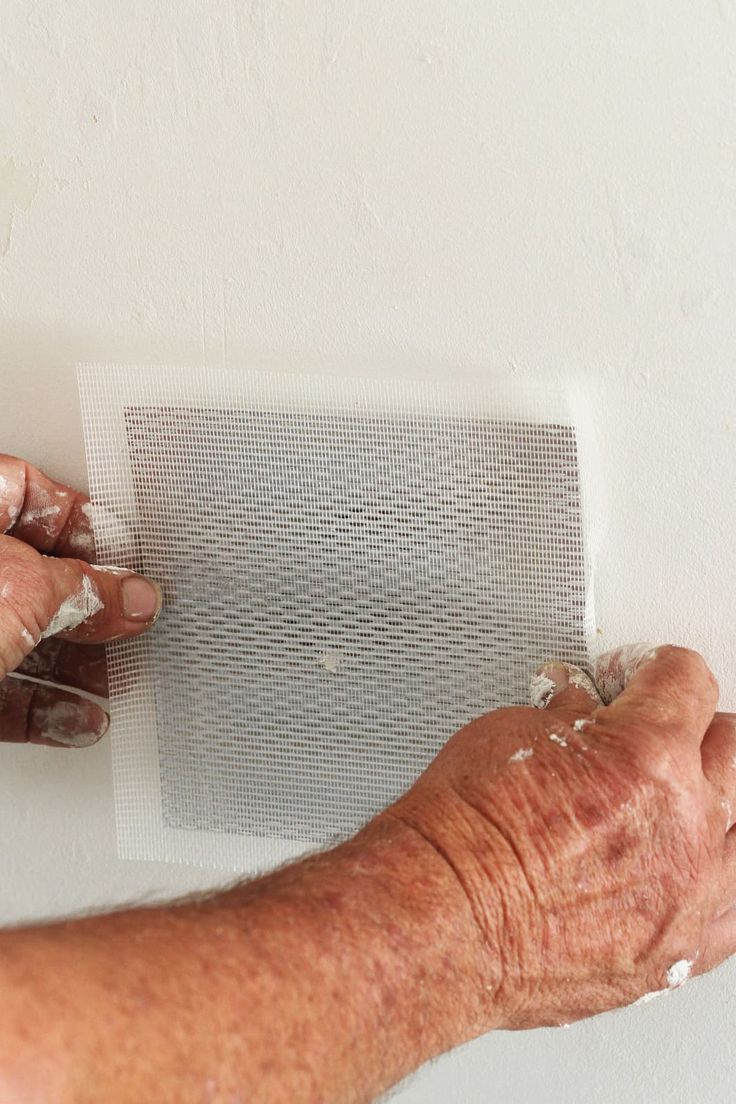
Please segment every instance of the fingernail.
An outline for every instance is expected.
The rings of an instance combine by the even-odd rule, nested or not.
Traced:
[[[594,662],[594,679],[604,701],[607,705],[620,694],[643,663],[655,658],[657,651],[656,645],[644,643],[623,646],[599,655]]]
[[[158,585],[142,576],[133,574],[124,578],[121,582],[124,615],[127,620],[137,622],[154,622],[160,612],[162,601],[162,593]]]
[[[551,662],[542,665],[533,676],[530,683],[530,697],[531,703],[535,708],[544,709],[555,693],[569,684],[569,672],[563,664]]]
[[[545,708],[549,703],[551,698],[567,687],[574,687],[585,692],[596,705],[603,705],[603,700],[594,681],[583,668],[575,665],[552,661],[544,664],[539,668],[532,681],[531,690],[532,704],[538,708]]]
[[[35,694],[29,718],[29,738],[31,743],[44,743],[62,747],[79,748],[91,746],[99,741],[109,727],[109,717],[96,703],[62,692],[41,687]]]

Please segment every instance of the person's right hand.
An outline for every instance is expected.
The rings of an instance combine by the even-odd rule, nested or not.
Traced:
[[[83,747],[95,743],[108,727],[108,716],[96,703],[58,687],[67,686],[103,697],[108,693],[103,642],[140,634],[154,622],[161,608],[161,593],[156,584],[132,572],[106,569],[92,565],[94,546],[88,497],[52,480],[22,460],[0,454],[0,535],[0,576],[0,741],[41,743],[59,747]],[[41,681],[13,677],[12,671]]]
[[[536,678],[537,708],[504,708],[476,720],[454,736],[412,788],[381,816],[410,826],[443,859],[459,890],[456,923],[458,960],[483,963],[447,999],[470,999],[475,1009],[471,1029],[455,1041],[494,1027],[526,1028],[567,1023],[679,985],[690,975],[704,972],[736,952],[736,754],[736,716],[716,713],[717,683],[699,654],[667,645],[656,649],[622,649],[601,658],[594,669],[595,685],[582,670],[551,663]]]

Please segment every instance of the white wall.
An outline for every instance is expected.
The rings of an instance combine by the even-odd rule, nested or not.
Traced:
[[[4,0],[0,41],[0,445],[79,485],[86,479],[72,365],[79,359],[260,364],[342,363],[350,370],[438,376],[498,373],[584,383],[590,394],[607,486],[608,540],[601,556],[597,593],[602,645],[640,638],[677,640],[704,649],[722,681],[724,701],[736,708],[733,618],[736,448],[736,147],[734,127],[736,6],[732,0],[695,4],[681,0],[310,0],[130,0],[117,4],[86,0]],[[718,1102],[734,1095],[735,969],[730,966],[657,1003],[561,1031],[487,1038],[442,1061],[409,1083],[400,1099],[412,1104]],[[114,849],[109,751],[107,744],[85,753],[0,748],[0,921],[15,921],[215,882],[215,873],[117,861]]]

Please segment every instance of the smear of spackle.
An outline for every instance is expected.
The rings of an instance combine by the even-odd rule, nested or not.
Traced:
[[[28,508],[23,511],[19,520],[20,525],[24,526],[29,524],[40,525],[42,529],[46,530],[49,535],[53,532],[53,524],[54,520],[60,513],[60,507],[57,505],[48,505],[32,508]]]
[[[534,749],[530,747],[526,748],[522,748],[518,750],[509,758],[509,762],[517,762],[525,760],[533,756],[534,754]]]
[[[42,640],[57,633],[74,629],[103,608],[103,603],[89,576],[83,575],[80,589],[64,601],[58,609],[46,629],[41,636]]]
[[[93,527],[93,509],[90,503],[84,503],[79,508],[79,512],[88,520],[89,524],[86,528],[83,523],[71,526],[68,533],[67,542],[69,550],[79,554],[82,558],[92,557],[95,552],[95,541]]]
[[[647,1004],[661,996],[668,994],[671,991],[668,989],[663,989],[645,993],[642,996],[632,1003],[632,1007],[643,1005]]]
[[[324,670],[332,674],[338,674],[342,663],[343,657],[341,653],[337,651],[323,652],[318,658],[317,662]]]
[[[667,984],[669,988],[675,988],[681,986],[690,976],[693,963],[691,960],[681,959],[668,968],[666,975]]]
[[[601,656],[595,661],[595,683],[604,702],[609,705],[622,691],[642,664],[656,656],[656,648],[650,644],[636,644],[621,648]]]
[[[60,507],[57,505],[49,505],[41,507],[29,508],[24,511],[23,518],[24,522],[33,522],[57,516],[60,512]]]
[[[548,735],[549,740],[554,742],[558,744],[562,747],[567,747],[568,743],[566,739],[554,732],[550,732]]]
[[[569,682],[578,688],[584,690],[593,701],[598,705],[602,704],[602,699],[589,675],[585,671],[571,669],[569,672]]]
[[[541,709],[545,707],[554,693],[556,685],[548,676],[541,673],[533,676],[530,683],[530,698],[532,706],[536,708]]]
[[[15,499],[19,488],[17,483],[11,480],[4,475],[0,475],[0,503],[4,502],[7,517],[7,521],[9,528],[13,526],[17,520],[20,513],[20,505],[17,501],[10,502],[9,499]]]
[[[36,706],[34,710],[34,721],[41,731],[44,737],[64,746],[80,748],[90,746],[96,743],[107,729],[108,721],[103,715],[99,727],[92,729],[80,729],[80,714],[77,705],[63,701],[56,701],[47,706]]]
[[[595,723],[592,719],[586,718],[582,718],[574,721],[573,727],[575,731],[579,732],[583,730],[586,725],[590,725]]]

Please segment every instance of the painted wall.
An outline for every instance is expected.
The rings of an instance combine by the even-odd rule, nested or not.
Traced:
[[[421,1],[126,0],[125,4],[4,0],[0,41],[0,445],[79,485],[86,479],[72,365],[79,359],[258,365],[343,364],[347,370],[448,377],[494,373],[585,386],[599,440],[609,529],[597,577],[601,645],[634,639],[675,640],[704,649],[722,682],[725,703],[736,708],[736,660],[733,625],[736,443],[736,134],[734,130],[736,6],[732,0],[555,0]],[[483,1039],[414,1078],[397,1098],[410,1104],[715,1102],[733,1097],[736,1075],[736,971],[731,965],[661,1001],[569,1029]],[[118,862],[114,849],[109,748],[80,753],[0,748],[0,919],[8,923],[217,882],[213,872]]]

